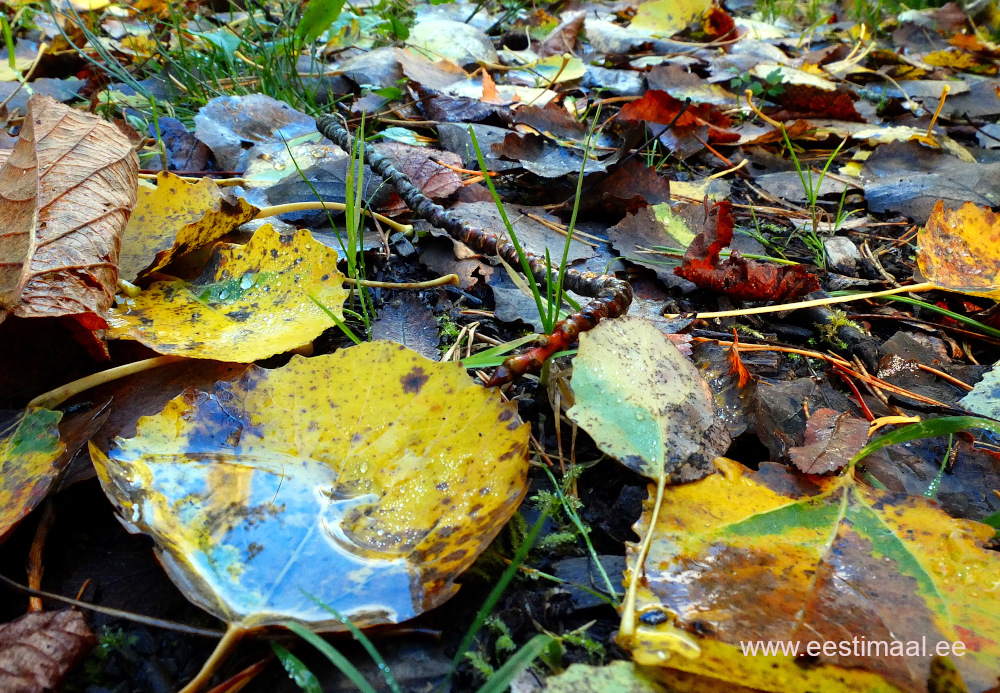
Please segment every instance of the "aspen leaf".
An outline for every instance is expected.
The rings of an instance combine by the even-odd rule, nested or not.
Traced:
[[[376,341],[309,359],[296,356],[285,367],[269,371],[252,365],[240,382],[218,384],[209,392],[191,390],[172,400],[158,416],[140,418],[134,438],[120,439],[107,456],[91,445],[91,454],[105,490],[129,529],[152,535],[167,573],[192,601],[231,624],[252,628],[294,619],[322,630],[342,627],[310,594],[360,625],[399,622],[444,602],[458,589],[453,580],[472,563],[514,513],[526,489],[528,427],[519,421],[515,406],[475,384],[458,363],[435,363],[398,344]]]
[[[715,412],[711,391],[693,364],[649,321],[637,317],[602,321],[594,330],[581,334],[579,351],[573,362],[572,386],[576,402],[567,415],[587,431],[601,449],[638,473],[654,478],[670,473],[685,465],[702,468],[728,447],[729,436]]]
[[[928,281],[945,290],[1000,300],[1000,217],[988,208],[981,208],[969,201],[957,209],[944,210],[943,202],[937,201],[925,226],[918,233],[918,262],[920,271]]]
[[[984,547],[995,531],[985,524],[951,518],[927,498],[872,489],[855,482],[850,474],[834,477],[799,477],[778,464],[763,463],[758,473],[722,457],[716,461],[718,472],[694,483],[666,488],[654,527],[649,527],[654,501],[648,500],[636,529],[641,535],[652,528],[654,538],[642,568],[636,608],[641,615],[632,650],[635,661],[715,678],[759,690],[789,693],[812,691],[927,691],[936,644],[963,642],[964,655],[942,657],[955,666],[969,692],[978,693],[994,686],[1000,673],[1000,614],[992,607],[1000,596],[1000,555]],[[803,657],[811,641],[838,643],[836,648],[802,659],[789,654],[745,656],[740,642],[798,642]],[[678,657],[670,651],[674,628],[683,628],[698,642],[700,657]],[[925,653],[913,652],[926,640]],[[636,579],[630,569],[625,582]]]
[[[108,338],[135,339],[160,353],[246,363],[294,349],[312,340],[334,324],[313,298],[339,317],[348,292],[343,287],[344,276],[337,270],[337,253],[313,238],[308,230],[281,236],[267,223],[258,229],[246,246],[219,243],[201,276],[189,282],[182,280],[156,282],[134,299],[128,299],[110,314]]]
[[[62,413],[39,408],[32,408],[24,411],[8,412],[8,416],[0,416],[0,540],[44,498],[52,480],[58,471],[56,464],[65,447],[59,438],[58,424],[62,417]]]
[[[240,198],[230,202],[215,182],[207,177],[192,185],[172,173],[159,172],[156,187],[139,186],[137,203],[125,231],[119,265],[119,277],[131,281],[163,267],[175,257],[204,245],[223,236],[256,217],[259,209]]]
[[[683,30],[691,24],[699,20],[712,4],[711,0],[653,0],[639,5],[629,28],[639,32],[647,32],[651,35],[656,36],[669,37]]]

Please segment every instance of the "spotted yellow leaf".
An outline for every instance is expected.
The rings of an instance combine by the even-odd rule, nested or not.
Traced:
[[[119,276],[130,282],[165,266],[174,258],[217,239],[256,217],[260,210],[241,198],[229,200],[215,182],[207,177],[192,185],[172,173],[160,172],[155,187],[140,185],[138,192],[138,201],[125,230],[119,264]]]
[[[957,209],[944,210],[941,200],[934,207],[926,224],[918,233],[918,265],[925,278],[942,289],[1000,300],[1000,217],[988,208],[981,208],[969,201]]]
[[[240,381],[219,383],[209,392],[190,391],[170,401],[162,413],[139,420],[134,438],[119,439],[106,457],[95,445],[90,451],[102,483],[129,528],[152,535],[166,572],[194,602],[231,624],[252,627],[295,619],[323,629],[340,626],[313,596],[360,625],[402,621],[444,602],[458,589],[453,580],[472,563],[514,513],[526,490],[528,427],[518,420],[515,406],[475,384],[458,363],[435,363],[400,345],[376,341],[311,359],[294,356],[287,366],[269,371],[252,365]]]
[[[257,230],[246,246],[219,243],[201,276],[191,281],[180,280],[156,282],[133,299],[121,299],[109,317],[109,338],[134,339],[161,353],[246,363],[290,350],[309,342],[334,323],[317,302],[340,318],[347,291],[343,286],[344,277],[337,269],[337,253],[314,239],[306,229],[282,236],[268,224]]]

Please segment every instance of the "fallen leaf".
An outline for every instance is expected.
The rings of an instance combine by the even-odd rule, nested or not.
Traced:
[[[506,136],[502,143],[492,145],[492,152],[496,155],[511,160],[520,162],[524,168],[536,175],[546,178],[556,178],[571,174],[578,174],[583,166],[583,152],[554,144],[544,137],[530,133],[521,136],[511,133]],[[584,169],[586,173],[604,171],[606,167],[602,162],[588,159]]]
[[[159,172],[156,187],[139,186],[138,201],[124,233],[119,266],[119,276],[130,282],[166,266],[172,259],[217,239],[256,217],[259,209],[240,198],[229,200],[216,183],[208,178],[203,178],[195,185],[167,172]]]
[[[689,246],[682,265],[674,269],[675,274],[693,282],[701,288],[717,292],[736,299],[758,301],[780,301],[799,297],[819,289],[818,279],[806,270],[805,265],[781,266],[769,263],[746,260],[735,250],[726,261],[719,262],[719,252],[732,241],[733,221],[730,202],[724,201],[715,204],[707,214],[701,232]]]
[[[98,642],[80,611],[65,610],[30,613],[0,627],[0,689],[7,693],[44,693],[58,689],[69,671],[84,658]]]
[[[389,157],[396,165],[418,189],[433,200],[444,200],[462,187],[462,179],[458,173],[436,162],[435,160],[460,168],[463,162],[460,157],[450,152],[387,142],[374,145],[375,151]],[[388,201],[378,206],[380,212],[394,214],[410,211],[394,191]]]
[[[466,80],[470,77],[461,67],[448,60],[441,60],[433,61],[409,50],[396,48],[395,54],[405,75],[413,81],[437,92],[443,91],[447,87],[457,82]]]
[[[1000,620],[996,612],[982,607],[1000,597],[994,577],[1000,569],[1000,556],[984,547],[995,531],[987,525],[949,518],[930,499],[875,490],[856,483],[850,475],[823,478],[794,476],[780,465],[765,462],[756,473],[731,460],[718,459],[718,473],[691,484],[666,488],[638,592],[637,610],[644,615],[631,647],[637,663],[678,669],[761,690],[788,693],[811,691],[927,691],[932,659],[918,651],[924,641],[927,653],[941,641],[965,644],[965,656],[944,656],[958,671],[968,691],[978,693],[994,686],[1000,673]],[[788,654],[747,656],[740,645],[797,641],[801,656],[814,641],[821,651],[807,660]],[[673,632],[665,639],[659,634],[667,627],[686,629],[701,650],[696,659],[669,655]],[[653,507],[649,501],[635,531],[645,533]],[[821,650],[826,642],[838,643],[835,652]]]
[[[642,121],[665,126],[673,123],[673,127],[679,129],[701,126],[708,126],[709,141],[718,142],[734,141],[740,138],[735,133],[727,132],[731,122],[727,116],[709,104],[691,104],[684,111],[684,102],[663,91],[650,89],[641,99],[625,104],[616,117],[626,121]]]
[[[700,19],[704,12],[711,7],[711,0],[653,0],[639,5],[629,28],[635,31],[646,32],[653,36],[669,37],[683,30]]]
[[[411,292],[407,292],[387,302],[379,311],[377,320],[372,324],[372,339],[389,341],[401,344],[425,357],[435,361],[439,360],[441,355],[438,346],[440,341],[438,324],[429,305]]]
[[[946,290],[1000,300],[1000,217],[988,208],[981,208],[969,201],[959,208],[946,210],[940,200],[934,207],[926,224],[918,233],[918,263],[921,274],[929,281]]]
[[[583,207],[588,208],[598,207],[610,213],[634,213],[644,206],[670,202],[670,181],[667,177],[658,175],[654,169],[635,158],[631,158],[610,168],[607,174],[592,188],[588,185],[589,189],[599,194],[600,199],[596,199],[596,195],[587,195],[581,202]]]
[[[634,471],[653,478],[674,472],[678,478],[689,479],[703,475],[716,456],[725,452],[729,442],[728,433],[716,415],[711,391],[693,364],[658,330],[645,320],[634,317],[602,321],[597,328],[581,335],[579,351],[573,362],[572,386],[576,402],[566,415],[590,434],[600,448]]]
[[[296,356],[284,367],[272,370],[252,366],[240,382],[220,384],[208,392],[191,391],[171,401],[160,415],[140,419],[135,438],[121,439],[107,457],[93,446],[91,452],[104,489],[117,506],[126,527],[153,535],[160,559],[173,581],[199,606],[230,623],[253,628],[293,618],[319,629],[340,630],[344,626],[310,598],[310,594],[360,625],[403,621],[448,599],[458,589],[453,580],[486,548],[517,508],[526,490],[528,427],[520,423],[514,405],[474,383],[458,363],[434,363],[395,343],[372,342],[309,359]]]
[[[672,271],[680,264],[679,258],[645,252],[657,246],[679,249],[686,249],[695,236],[690,230],[686,211],[693,209],[700,214],[703,208],[699,205],[684,205],[675,210],[668,203],[642,207],[634,213],[630,213],[620,222],[607,230],[609,240],[625,259],[651,269],[666,286],[678,286],[686,282]]]
[[[545,679],[545,686],[543,690],[547,693],[666,693],[669,689],[659,684],[654,677],[633,663],[619,660],[604,666],[596,666],[578,663],[572,664],[563,672]]]
[[[857,452],[868,442],[868,422],[844,412],[823,408],[813,412],[806,425],[804,446],[791,448],[788,453],[793,464],[801,471],[807,474],[820,475],[837,471],[844,467]]]
[[[412,50],[425,56],[431,60],[446,59],[463,66],[481,61],[493,64],[499,63],[499,58],[491,40],[483,31],[472,26],[459,21],[444,19],[432,19],[419,22],[411,28],[406,43]]]
[[[53,479],[60,470],[56,464],[66,446],[60,441],[58,425],[63,413],[39,408],[5,412],[0,418],[0,542],[36,506],[43,500]]]
[[[71,109],[49,97],[35,96],[29,102],[29,112],[11,155],[0,171],[0,323],[9,315],[24,317],[68,316],[85,331],[98,330],[106,326],[104,314],[113,303],[117,277],[117,265],[121,237],[136,200],[138,161],[126,134],[113,125],[91,114]],[[94,336],[95,346],[101,342]]]
[[[204,272],[193,281],[178,280],[156,282],[133,299],[123,299],[123,305],[111,311],[108,338],[134,339],[160,353],[247,363],[293,349],[309,342],[334,323],[313,300],[317,301],[340,318],[348,291],[343,288],[344,276],[337,270],[337,252],[314,239],[308,230],[301,230],[289,235],[280,235],[266,224],[256,231],[246,246],[218,243]]]

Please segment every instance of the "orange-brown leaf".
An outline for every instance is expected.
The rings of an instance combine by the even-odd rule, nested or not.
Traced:
[[[43,693],[56,689],[69,671],[93,648],[97,641],[80,612],[67,610],[56,612],[41,612],[31,613],[0,627],[0,689],[6,693]]]
[[[105,327],[104,314],[113,302],[121,237],[136,200],[138,161],[126,134],[113,125],[89,113],[73,110],[49,97],[35,95],[29,101],[28,115],[11,155],[0,171],[0,323],[9,315],[24,317],[69,316],[87,331]]]
[[[918,266],[925,278],[943,289],[1000,300],[1000,216],[987,208],[981,208],[969,201],[956,210],[945,210],[940,200],[934,207],[925,227],[918,232]]]

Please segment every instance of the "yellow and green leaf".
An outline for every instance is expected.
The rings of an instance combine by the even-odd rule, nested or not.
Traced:
[[[36,506],[43,500],[52,480],[59,470],[55,464],[65,448],[59,437],[58,425],[63,413],[39,408],[31,408],[27,410],[9,413],[0,420],[0,540]]]
[[[694,483],[666,488],[653,528],[649,527],[654,502],[648,502],[636,530],[641,534],[652,528],[654,537],[645,561],[636,604],[640,623],[629,645],[637,662],[680,670],[766,691],[927,691],[937,643],[963,643],[965,655],[948,657],[970,691],[982,691],[995,684],[1000,670],[1000,616],[993,607],[1000,596],[1000,556],[984,547],[994,531],[985,524],[950,518],[930,499],[872,489],[855,482],[852,477],[803,477],[766,462],[757,473],[729,460],[718,459],[718,473]],[[798,643],[799,658],[789,654],[746,656],[743,647],[758,643]],[[693,636],[701,652],[696,658],[680,657],[671,651],[678,626]],[[826,642],[837,644],[833,652],[822,649]],[[819,654],[807,650],[812,641]]]

